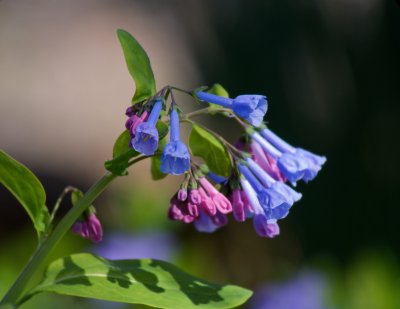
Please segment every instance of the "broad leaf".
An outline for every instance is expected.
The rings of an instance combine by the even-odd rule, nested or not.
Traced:
[[[151,68],[150,62],[146,52],[131,34],[124,30],[120,29],[116,31],[123,50],[129,73],[133,77],[136,87],[135,93],[132,99],[132,104],[140,102],[152,96],[156,93],[156,86],[154,77],[153,72]]]
[[[175,266],[166,262],[148,259],[111,261],[91,254],[75,254],[55,261],[51,264],[46,272],[44,280],[32,291],[33,293],[46,292],[53,292],[61,294],[135,304],[142,304],[159,308],[177,309],[214,308],[233,308],[243,303],[251,296],[252,292],[238,286],[214,284],[187,274],[182,271]]]
[[[212,94],[227,98],[229,98],[229,94],[228,93],[223,86],[217,83],[213,85],[207,92]],[[217,109],[221,109],[221,106],[212,103],[208,103],[209,105],[210,113],[213,114],[214,114],[213,110]]]
[[[230,176],[232,170],[231,165],[230,158],[223,144],[213,135],[209,132],[198,125],[194,125],[190,133],[189,138],[189,145],[191,150],[194,155],[203,158],[206,163],[212,172],[222,176]]]
[[[27,212],[34,224],[35,229],[40,237],[46,230],[49,217],[49,213],[45,204],[46,200],[46,195],[43,187],[41,183],[33,173],[26,167],[2,151],[0,151],[0,183],[4,185],[15,197],[21,204]]]
[[[160,169],[161,163],[161,154],[157,154],[159,155],[154,155],[151,159],[151,171],[152,179],[155,180],[160,180],[166,177],[168,175],[163,173],[162,173]],[[163,150],[166,144],[166,139],[164,138],[159,141],[159,144],[157,152],[162,153]]]
[[[105,168],[111,172],[116,175],[120,175],[120,176],[128,174],[127,170],[128,164],[130,159],[140,154],[129,146],[130,140],[131,139],[129,131],[125,130],[126,131],[122,132],[116,141],[113,148],[113,159],[105,162]]]

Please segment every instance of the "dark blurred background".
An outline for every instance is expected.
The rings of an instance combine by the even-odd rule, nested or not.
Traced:
[[[266,119],[271,128],[290,143],[326,156],[328,160],[319,176],[309,184],[298,184],[303,197],[281,224],[281,236],[272,240],[258,238],[250,222],[240,224],[233,222],[211,235],[199,234],[190,226],[168,222],[166,215],[169,197],[175,192],[180,182],[179,178],[152,182],[146,162],[130,170],[130,176],[119,179],[96,203],[106,234],[103,246],[113,246],[107,237],[122,237],[133,252],[123,252],[131,258],[147,256],[169,259],[190,273],[212,280],[233,283],[257,290],[256,296],[245,308],[291,308],[295,309],[334,308],[400,308],[399,231],[400,205],[398,201],[400,165],[400,77],[400,6],[396,1],[356,0],[247,1],[243,0],[193,1],[35,1],[1,0],[0,5],[0,147],[37,172],[48,193],[48,205],[52,205],[65,186],[71,184],[85,189],[101,175],[103,161],[110,157],[113,142],[123,128],[125,109],[134,90],[115,33],[116,28],[125,28],[137,38],[149,54],[159,87],[170,84],[189,89],[218,82],[226,88],[232,97],[245,93],[266,94],[270,103]],[[0,188],[1,210],[0,292],[4,292],[34,249],[34,237],[29,221],[14,199],[4,188]],[[83,308],[107,308],[111,304],[42,294],[24,308],[52,308],[56,303],[66,307],[77,303]],[[54,255],[59,256],[82,250],[100,250],[70,234]],[[232,122],[219,120],[211,126],[223,132],[230,132],[229,139],[233,140],[241,132]],[[291,299],[294,290],[306,298],[294,304],[274,302],[274,298]],[[171,245],[160,252],[151,252],[158,242],[166,243],[166,236]],[[183,108],[191,111],[190,101],[182,97]],[[61,210],[66,211],[70,206],[66,201]],[[155,189],[159,194],[149,196]]]

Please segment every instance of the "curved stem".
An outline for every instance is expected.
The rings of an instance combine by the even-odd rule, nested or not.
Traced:
[[[71,192],[78,190],[78,189],[72,186],[67,186],[60,195],[57,200],[51,213],[51,215],[49,221],[49,228],[53,221],[58,210],[63,200],[68,193]]]
[[[4,297],[0,303],[0,305],[10,305],[16,308],[29,282],[34,276],[35,274],[46,261],[53,248],[58,244],[62,237],[66,234],[73,224],[79,217],[92,203],[109,184],[113,180],[118,176],[111,173],[107,173],[93,185],[78,202],[63,218],[55,228],[52,234],[40,244],[13,285]]]

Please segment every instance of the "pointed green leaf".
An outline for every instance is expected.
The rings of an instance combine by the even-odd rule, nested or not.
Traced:
[[[202,158],[207,164],[211,171],[219,175],[228,177],[231,173],[232,169],[231,165],[230,158],[223,144],[213,135],[209,132],[198,125],[194,125],[190,133],[189,138],[189,145],[191,150],[194,155]]]
[[[249,290],[236,286],[211,283],[187,274],[171,264],[163,261],[149,259],[112,261],[90,254],[76,254],[57,260],[51,264],[46,272],[44,279],[31,293],[48,292],[53,292],[61,294],[135,304],[142,304],[159,308],[177,309],[214,308],[233,308],[245,302],[253,294]]]
[[[120,134],[115,143],[113,149],[113,159],[105,162],[105,168],[109,171],[116,175],[124,176],[128,174],[127,169],[130,159],[139,155],[133,148],[129,147],[129,143],[131,138],[128,130],[126,130]]]
[[[146,52],[131,34],[124,30],[120,29],[116,31],[123,50],[129,73],[133,77],[136,87],[135,93],[132,99],[132,104],[140,102],[152,96],[156,93],[156,86],[154,77],[153,72],[151,68],[150,62]]]
[[[21,204],[27,212],[34,224],[34,226],[40,237],[46,230],[49,217],[49,213],[45,204],[46,200],[46,195],[43,187],[41,183],[33,173],[26,167],[11,157],[3,151],[0,150],[0,183],[4,185],[15,197]]]

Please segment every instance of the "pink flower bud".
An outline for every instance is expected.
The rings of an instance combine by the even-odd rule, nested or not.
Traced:
[[[199,190],[195,189],[189,191],[189,201],[194,204],[197,205],[199,205],[200,204],[202,200],[201,196],[199,192]]]
[[[234,189],[236,190],[233,190],[231,198],[233,211],[233,215],[236,221],[241,222],[245,221],[246,217],[245,211],[244,204],[241,197],[241,193],[239,189]]]
[[[195,219],[194,217],[189,215],[185,215],[183,219],[183,222],[188,224],[193,222]]]
[[[201,185],[207,193],[212,199],[217,209],[222,213],[228,213],[232,211],[232,206],[228,199],[221,193],[204,177],[199,177],[199,181]]]
[[[129,129],[130,131],[131,136],[134,137],[136,132],[136,128],[142,123],[145,122],[149,115],[147,111],[144,111],[140,117],[138,117],[136,115],[131,117],[131,118],[134,117],[136,116],[137,117],[133,120],[132,119],[132,123]],[[129,122],[129,119],[128,120]]]
[[[102,226],[99,220],[96,216],[95,214],[90,214],[87,221],[88,231],[88,237],[91,241],[96,242],[100,242],[102,239],[103,233]]]
[[[217,211],[217,210],[213,201],[207,194],[204,190],[205,189],[201,188],[198,190],[201,197],[201,202],[199,206],[208,214],[211,216],[215,215]]]
[[[232,206],[230,202],[223,194],[218,192],[218,194],[214,195],[212,198],[213,201],[215,205],[219,212],[226,214],[232,212]]]
[[[181,188],[178,192],[177,196],[178,200],[183,202],[186,201],[187,197],[187,190],[185,188]]]
[[[171,220],[179,221],[183,220],[184,216],[184,215],[181,208],[180,207],[180,203],[175,196],[170,201],[170,207],[168,211],[168,218]]]
[[[187,207],[189,214],[193,217],[197,218],[199,214],[197,205],[193,204],[189,202],[187,203]]]
[[[102,227],[100,222],[94,213],[90,214],[86,221],[76,221],[72,227],[72,231],[73,233],[81,236],[81,237],[89,239],[94,242],[99,242],[102,240],[103,230],[102,232]]]

